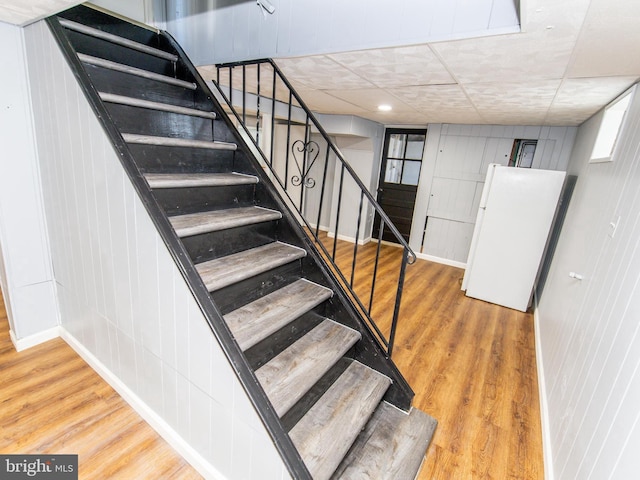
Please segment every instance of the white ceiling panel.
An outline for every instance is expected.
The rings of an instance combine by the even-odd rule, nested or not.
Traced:
[[[416,109],[425,111],[432,115],[437,112],[446,109],[460,111],[475,108],[459,85],[430,85],[428,86],[412,86],[389,89],[391,94]]]
[[[406,85],[418,85],[456,83],[455,81],[428,45],[413,46],[329,55],[328,57],[379,87],[390,87]]]
[[[318,37],[319,30],[303,24],[296,26],[300,33],[316,35],[311,40],[324,48],[324,54],[277,59],[278,63],[291,83],[298,88],[305,102],[318,112],[356,115],[387,124],[422,124],[426,123],[579,125],[640,78],[640,0],[521,0],[522,32],[490,36],[484,31],[479,38],[449,39],[462,37],[451,33],[470,29],[481,19],[497,32],[514,32],[512,8],[501,8],[505,18],[496,15],[496,8],[514,6],[514,0],[492,0],[492,10],[487,2],[428,0],[407,0],[397,3],[395,27],[382,31],[386,24],[380,12],[391,5],[387,0],[368,0],[358,23],[361,27],[334,35],[323,29],[326,38]],[[73,0],[6,0],[0,2],[0,21],[23,25],[81,2]],[[275,15],[265,20],[261,15],[248,23],[270,28],[304,6],[300,1],[287,0],[280,3]],[[339,39],[361,41],[357,36],[380,31],[370,45],[381,48],[351,51],[342,44],[335,44]],[[215,70],[211,65],[198,67],[206,79],[215,78]],[[335,0],[331,15],[337,15],[344,8],[357,8]],[[438,22],[425,15],[432,10],[427,3],[439,5]],[[429,33],[431,40],[410,40],[418,30]],[[247,86],[257,91],[257,81],[250,68]],[[379,112],[376,107],[382,103],[392,104],[392,112]],[[209,38],[205,33],[192,31],[189,38]],[[261,79],[261,93],[271,95],[270,88]],[[256,8],[249,2],[240,2],[238,8]],[[194,28],[207,28],[208,22],[196,22]],[[234,74],[234,86],[241,86],[240,76]],[[285,94],[278,87],[278,98]]]
[[[507,83],[473,83],[465,85],[464,89],[472,103],[481,111],[498,112],[502,111],[509,112],[515,110],[540,111],[546,111],[550,106],[560,85],[561,80],[540,80],[531,82]]]
[[[307,90],[303,88],[297,90],[300,96],[311,110],[331,114],[346,114],[363,116],[367,114],[367,110],[356,104],[348,102],[319,90]]]
[[[305,86],[323,90],[330,89],[352,89],[371,88],[375,86],[366,79],[357,75],[328,57],[322,56],[313,56],[311,57],[305,57],[282,59],[278,60],[278,66],[282,69],[286,76],[294,79]]]
[[[371,88],[373,89],[343,90],[327,90],[326,93],[335,97],[355,104],[370,112],[377,112],[379,105],[383,104],[392,106],[393,111],[413,112],[415,109],[383,89]]]
[[[640,2],[636,0],[592,0],[588,16],[578,37],[573,61],[567,75],[572,78],[581,77],[628,75],[636,75],[640,70]]]

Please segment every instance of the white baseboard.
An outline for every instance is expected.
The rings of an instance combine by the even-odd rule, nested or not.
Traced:
[[[534,298],[534,327],[535,337],[536,359],[539,395],[542,435],[543,454],[544,476],[545,480],[554,480],[553,463],[553,459],[551,447],[551,439],[550,422],[548,414],[548,403],[545,386],[546,384],[545,380],[539,328],[539,316],[537,304],[537,299]]]
[[[355,243],[355,237],[345,236],[347,235],[338,234],[338,240],[341,240],[346,241],[350,243]],[[370,242],[372,238],[367,238],[365,239],[360,239],[358,242],[359,245],[363,245]],[[328,232],[327,235],[330,238],[335,238],[335,233],[333,232]]]
[[[15,335],[13,330],[10,330],[10,337],[15,349],[19,352],[32,347],[61,336],[60,327],[57,326],[21,339],[18,339]]]
[[[96,372],[168,443],[193,467],[206,479],[221,480],[228,480],[218,470],[192,447],[163,419],[103,364],[70,333],[64,327],[60,327],[60,335]]]
[[[466,263],[444,258],[422,253],[416,253],[417,258],[433,262],[451,266],[459,268],[466,269]]]

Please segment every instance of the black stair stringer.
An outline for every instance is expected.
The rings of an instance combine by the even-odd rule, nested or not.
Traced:
[[[371,329],[358,312],[357,308],[323,258],[315,245],[306,233],[272,182],[254,156],[250,154],[251,150],[215,96],[181,47],[168,32],[162,32],[180,57],[198,85],[216,105],[216,111],[220,113],[217,121],[223,122],[233,135],[233,139],[225,138],[225,141],[234,141],[237,145],[236,158],[244,164],[249,164],[253,170],[252,174],[260,178],[260,184],[266,188],[270,198],[275,204],[267,207],[281,210],[295,238],[287,238],[283,240],[303,248],[309,253],[304,262],[312,262],[324,275],[317,277],[308,276],[308,278],[333,290],[338,298],[334,299],[345,315],[333,319],[360,332],[362,336],[355,349],[355,359],[389,377],[393,381],[385,395],[384,400],[407,412],[410,408],[414,393],[404,377],[393,362],[387,355]],[[217,131],[224,130],[217,127]]]
[[[213,296],[207,291],[192,261],[185,243],[177,237],[162,206],[151,191],[141,171],[136,164],[132,147],[127,144],[76,54],[74,48],[57,18],[53,17],[47,21],[85,95],[107,134],[110,138],[126,172],[209,324],[211,329],[234,369],[293,478],[300,479],[312,478],[258,381],[249,362],[234,339]],[[238,149],[233,156],[233,161],[248,168],[257,177],[268,198],[264,201],[282,212],[284,228],[279,239],[305,249],[308,253],[302,262],[302,269],[308,279],[333,290],[335,296],[330,300],[339,314],[333,319],[360,332],[362,339],[355,346],[350,356],[389,377],[393,381],[384,399],[403,410],[410,409],[413,392],[393,362],[387,358],[383,349],[326,263],[256,159],[206,83],[175,40],[165,32],[159,32],[157,42],[180,57],[178,70],[197,85],[197,99],[211,105],[218,114],[216,135],[222,134],[224,141],[237,143]],[[140,28],[112,18],[105,22],[101,12],[82,6],[73,8],[74,16],[79,10],[97,25],[121,22],[133,28]],[[121,31],[125,26],[117,24],[114,31]]]
[[[307,480],[313,480],[301,457],[281,423],[279,418],[241,350],[235,341],[221,314],[201,280],[184,246],[175,233],[166,215],[155,199],[146,181],[137,166],[131,152],[79,60],[57,17],[46,18],[49,27],[83,92],[118,154],[124,169],[186,282],[213,333],[231,364],[265,427],[271,436],[292,478]],[[103,15],[87,7],[75,7],[86,9],[92,14]],[[200,82],[205,83],[197,76]]]

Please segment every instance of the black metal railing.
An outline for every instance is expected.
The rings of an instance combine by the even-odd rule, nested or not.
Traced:
[[[218,65],[214,83],[235,118],[255,147],[269,174],[298,215],[299,220],[346,290],[357,309],[361,312],[387,352],[391,357],[398,320],[407,265],[415,262],[416,256],[402,236],[319,122],[271,59]],[[376,281],[379,275],[389,275],[396,280],[394,292],[376,290]],[[382,235],[385,230],[392,233],[401,249],[381,245]],[[393,312],[383,306],[388,305],[390,294],[395,295]],[[376,215],[380,220],[374,233],[373,220]],[[377,240],[377,245],[367,245],[371,240]],[[376,251],[363,252],[365,247]]]

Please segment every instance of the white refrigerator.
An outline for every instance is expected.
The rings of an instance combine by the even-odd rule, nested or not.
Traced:
[[[468,296],[525,312],[530,303],[534,286],[550,233],[565,179],[565,172],[525,168],[508,167],[496,164],[490,164],[483,190],[462,285]]]

